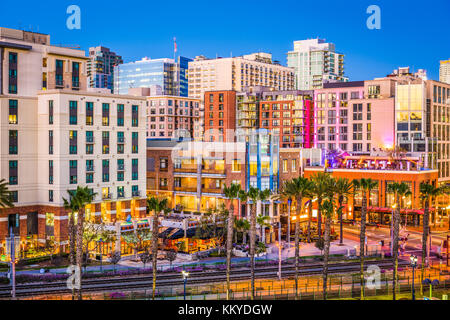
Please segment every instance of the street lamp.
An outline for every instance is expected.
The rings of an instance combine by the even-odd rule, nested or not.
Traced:
[[[414,285],[415,277],[415,267],[416,269],[418,259],[417,256],[413,255],[411,255],[410,258],[410,264],[412,268],[412,300],[415,300],[415,283]]]
[[[189,276],[189,273],[184,270],[182,270],[182,275],[184,283],[184,300],[186,300],[186,286],[187,280]]]
[[[448,222],[448,229],[450,232],[450,214],[449,216],[450,205],[446,207]]]

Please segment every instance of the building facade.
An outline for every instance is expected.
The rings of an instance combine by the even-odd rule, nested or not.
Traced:
[[[307,148],[312,147],[313,137],[313,116],[314,112],[312,91],[277,91],[264,87],[254,87],[238,93],[236,96],[236,120],[237,136],[246,135],[253,130],[259,128],[268,130],[279,137],[281,147]]]
[[[450,59],[446,60],[444,60],[440,61],[439,77],[439,81],[445,83],[450,84]]]
[[[143,58],[142,60],[123,64],[115,67],[114,74],[114,92],[118,94],[128,94],[130,89],[137,88],[151,88],[151,92],[155,92],[155,95],[165,95],[178,96],[186,94],[187,86],[186,87],[187,80],[186,76],[187,70],[187,65],[191,59],[179,57],[179,62],[169,58],[155,59]]]
[[[281,65],[273,61],[271,54],[265,53],[256,53],[237,57],[210,59],[200,56],[189,63],[188,77],[189,85],[189,96],[203,99],[205,91],[226,91],[228,90],[241,91],[246,87],[253,86],[264,86],[278,90],[292,90],[294,87],[294,74],[292,69]]]
[[[0,96],[0,177],[8,181],[15,207],[0,210],[0,252],[5,253],[5,237],[12,231],[21,238],[21,250],[23,254],[44,244],[49,239],[54,239],[62,251],[67,249],[67,233],[68,213],[63,204],[63,198],[69,199],[68,190],[74,190],[79,185],[88,187],[96,194],[93,203],[86,208],[86,219],[90,221],[112,223],[129,215],[136,217],[145,216],[146,160],[145,139],[146,103],[145,98],[86,92],[86,58],[83,51],[51,46],[49,35],[27,33],[17,30],[1,29],[0,52],[5,59],[1,59],[2,89]]]
[[[114,67],[119,65],[123,63],[122,57],[113,52],[108,48],[101,46],[89,48],[89,59],[87,65],[88,86],[92,88],[109,89],[113,94],[114,88]]]
[[[298,90],[312,90],[322,88],[323,83],[330,82],[338,82],[349,81],[344,75],[344,55],[335,52],[335,45],[331,43],[327,43],[322,39],[310,39],[308,40],[294,41],[294,50],[287,53],[287,65],[295,70],[295,88]]]
[[[201,100],[199,99],[177,96],[149,96],[147,99],[147,138],[152,139],[176,139],[180,137],[189,138],[193,138],[198,132],[200,125],[200,110]]]

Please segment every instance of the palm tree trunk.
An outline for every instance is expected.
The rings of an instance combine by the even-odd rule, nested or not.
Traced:
[[[322,200],[320,197],[318,200],[318,235],[319,241],[322,237],[322,217],[321,208]]]
[[[339,197],[339,210],[340,214],[339,218],[340,222],[340,243],[342,246],[343,242],[343,210],[342,205],[343,200],[342,197]]]
[[[255,202],[252,206],[250,220],[250,254],[251,274],[251,300],[255,300],[255,256],[256,234],[256,201],[253,202]]]
[[[75,265],[76,263],[76,253],[75,249],[76,245],[75,231],[74,218],[74,212],[70,212],[69,215],[69,257],[70,265]],[[72,300],[76,299],[75,298],[75,286],[74,288],[75,283],[75,279],[73,276],[72,289]]]
[[[398,261],[398,247],[399,231],[400,209],[401,211],[400,204],[400,200],[398,196],[397,197],[397,202],[398,206],[396,210],[395,209],[394,218],[393,243],[393,267],[394,265],[393,272],[393,300],[396,300],[396,289],[397,283]]]
[[[361,214],[361,220],[360,241],[360,288],[361,292],[360,293],[360,299],[364,301],[364,271],[365,239],[366,218],[367,210],[367,200],[366,193],[364,190],[363,193],[362,205]]]
[[[429,226],[429,198],[425,199],[424,209],[423,222],[423,227],[422,248],[422,253],[421,274],[421,279],[420,277],[421,285],[421,294],[423,294],[423,283],[425,271],[425,267],[427,263],[426,258],[427,260],[427,249]]]
[[[76,244],[76,263],[77,267],[80,271],[80,287],[78,290],[78,300],[82,300],[81,278],[82,263],[83,253],[83,236],[84,214],[84,207],[83,207],[79,209],[78,214],[77,223]]]
[[[228,217],[227,234],[227,250],[226,248],[227,254],[226,261],[227,293],[227,300],[231,299],[230,298],[230,283],[231,261],[232,248],[233,226],[233,221],[234,207],[232,201],[234,200],[231,200],[230,208]]]
[[[311,229],[312,211],[312,203],[310,202],[308,210],[308,218],[307,235],[307,242],[310,243],[311,241]]]
[[[152,281],[152,300],[156,299],[155,298],[156,284],[157,268],[157,264],[158,242],[158,230],[158,222],[159,224],[157,211],[155,209],[153,218],[152,237],[152,274],[153,272]]]
[[[324,255],[323,276],[323,299],[327,301],[327,288],[328,270],[328,266],[330,247],[330,243],[331,221],[331,217],[326,217],[325,222],[324,243]]]

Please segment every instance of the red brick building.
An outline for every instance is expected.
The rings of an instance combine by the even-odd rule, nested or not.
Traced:
[[[205,110],[204,115],[204,124],[205,128],[204,135],[204,141],[234,142],[234,134],[236,127],[236,92],[232,90],[227,90],[225,91],[209,91],[205,92],[204,97]]]

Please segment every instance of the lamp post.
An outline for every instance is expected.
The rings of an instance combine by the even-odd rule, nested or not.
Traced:
[[[450,214],[449,216],[450,205],[446,207],[448,222],[448,229],[450,232]]]
[[[186,286],[187,280],[189,276],[189,273],[184,270],[182,270],[182,275],[184,283],[184,300],[186,300]]]
[[[417,256],[413,255],[411,255],[410,258],[410,264],[412,268],[412,300],[415,300],[415,282],[414,284],[415,278],[415,267],[416,269],[418,259]]]

